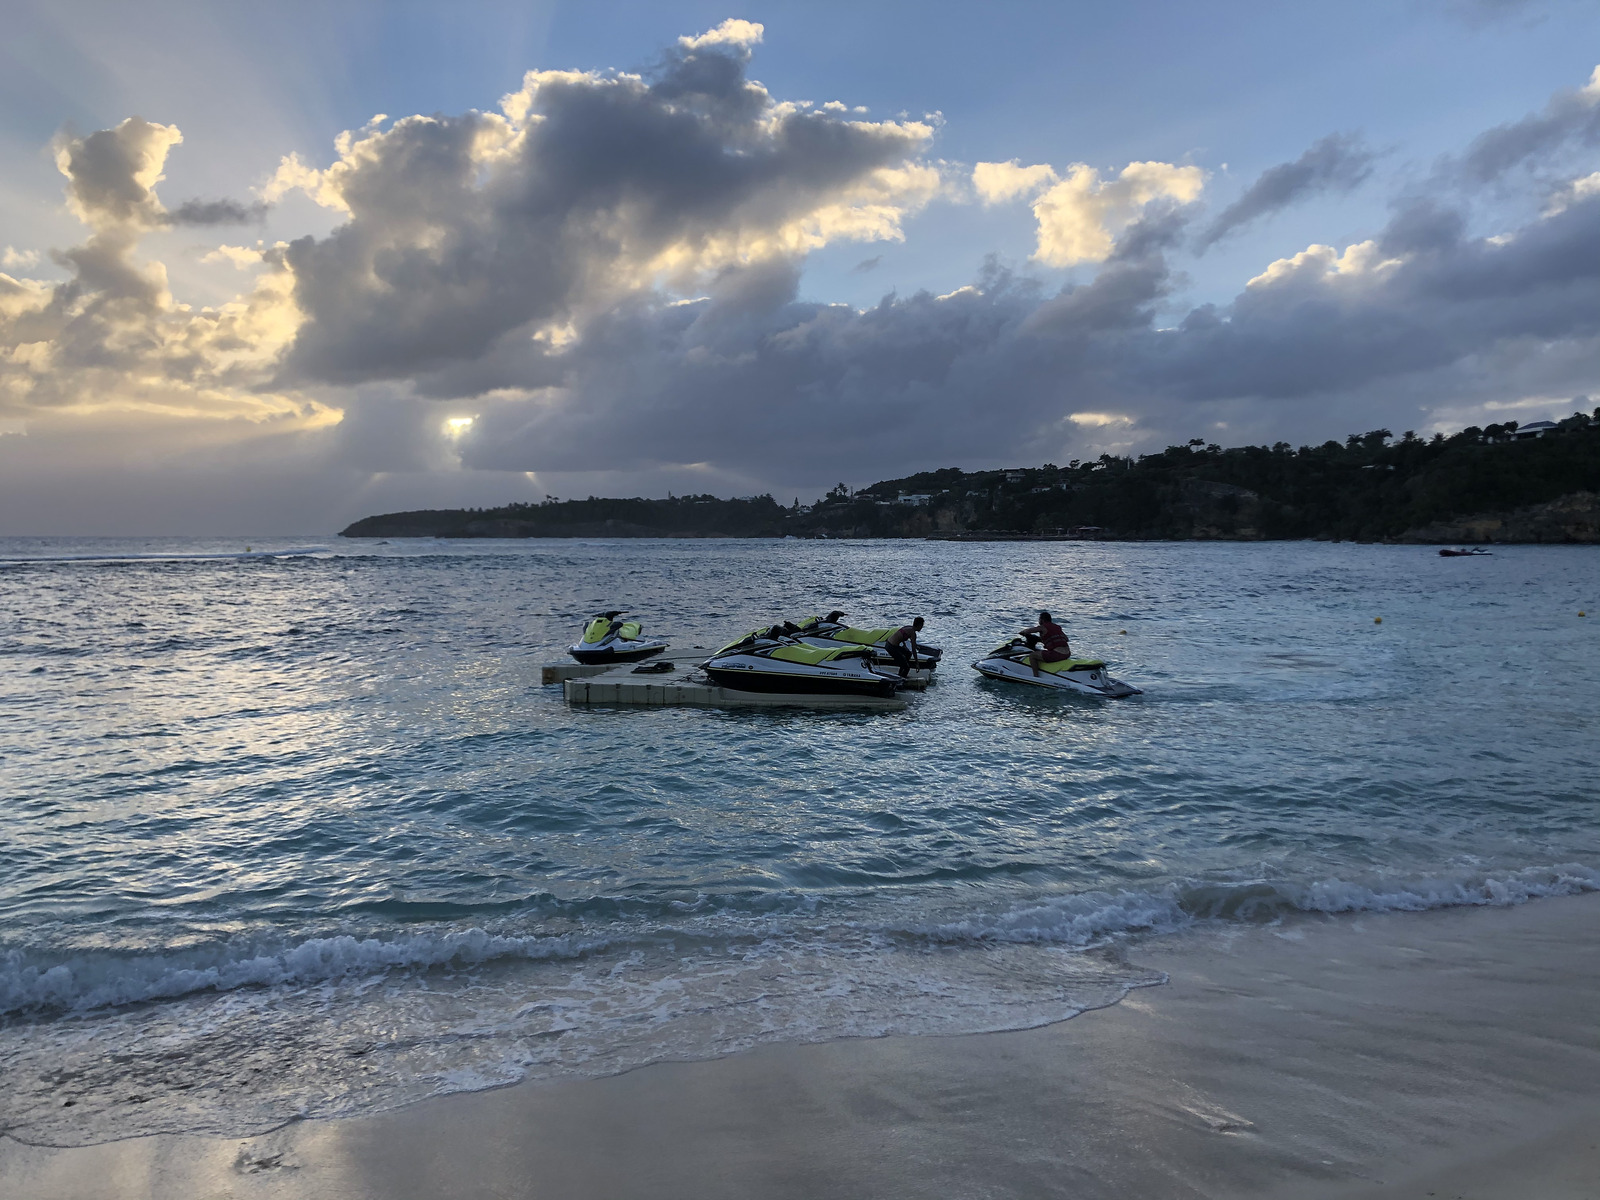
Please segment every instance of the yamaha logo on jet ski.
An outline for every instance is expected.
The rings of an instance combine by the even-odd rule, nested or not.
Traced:
[[[594,615],[586,626],[580,642],[570,647],[569,652],[578,662],[586,664],[603,664],[636,662],[659,653],[668,648],[669,643],[661,639],[645,639],[640,622],[619,620],[626,610],[612,610]]]

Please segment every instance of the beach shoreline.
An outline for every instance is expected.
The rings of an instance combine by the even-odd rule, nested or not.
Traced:
[[[1600,893],[1501,908],[1311,917],[1152,939],[1133,948],[1129,957],[1170,974],[1168,985],[1134,991],[1119,1004],[1042,1028],[1002,1033],[770,1046],[712,1061],[660,1063],[613,1077],[456,1094],[375,1116],[298,1123],[244,1140],[170,1134],[63,1150],[0,1141],[0,1194],[36,1200],[196,1196],[266,1197],[1021,1196],[1263,1197],[1592,1196],[1600,1128]]]

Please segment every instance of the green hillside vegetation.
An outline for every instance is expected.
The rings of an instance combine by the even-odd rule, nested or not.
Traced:
[[[784,537],[790,513],[769,496],[744,499],[720,499],[707,494],[664,499],[614,499],[591,497],[585,500],[548,499],[539,503],[515,503],[494,509],[428,510],[378,515],[357,521],[340,533],[347,537],[407,537],[428,536],[458,538],[509,537]]]
[[[1316,446],[1247,446],[1227,449],[1198,440],[1134,459],[1111,456],[1067,465],[969,472],[953,467],[880,482],[854,492],[841,484],[813,506],[781,506],[773,497],[555,500],[493,509],[402,513],[366,518],[343,531],[350,537],[559,537],[563,536],[898,537],[1068,536],[1137,539],[1275,539],[1585,541],[1600,539],[1594,525],[1600,487],[1600,413],[1576,414],[1541,436],[1518,438],[1515,422],[1425,439],[1381,429]]]

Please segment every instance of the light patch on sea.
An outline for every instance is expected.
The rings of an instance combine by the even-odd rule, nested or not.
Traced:
[[[1441,560],[1428,549],[1342,545],[612,542],[350,543],[287,538],[280,543],[174,542],[0,542],[0,807],[9,843],[0,865],[0,1129],[23,1141],[66,1146],[166,1130],[248,1135],[299,1117],[356,1115],[443,1093],[721,1055],[765,1043],[1015,1029],[1066,1019],[1165,978],[1139,949],[1146,936],[1269,921],[1290,937],[1302,915],[1506,904],[1600,888],[1599,798],[1600,619],[1600,558],[1587,548],[1511,547],[1477,560]],[[838,607],[865,625],[923,616],[946,655],[940,682],[898,714],[571,709],[539,678],[594,610],[625,606],[679,646],[714,646],[752,626]],[[1118,703],[1054,697],[982,680],[966,665],[1042,607],[1144,695]]]

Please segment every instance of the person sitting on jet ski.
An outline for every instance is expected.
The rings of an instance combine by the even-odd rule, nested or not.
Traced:
[[[918,615],[911,624],[900,627],[886,639],[885,648],[889,655],[899,667],[901,678],[907,678],[916,654],[918,654],[917,635],[925,625],[924,618]]]
[[[1037,635],[1041,644],[1032,650],[1029,660],[1034,676],[1040,675],[1040,662],[1054,662],[1068,660],[1071,656],[1070,642],[1061,627],[1054,623],[1049,612],[1040,610],[1038,625],[1020,631],[1023,636],[1031,639]]]

